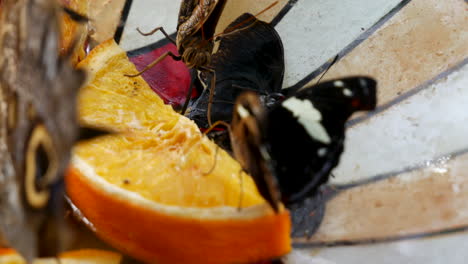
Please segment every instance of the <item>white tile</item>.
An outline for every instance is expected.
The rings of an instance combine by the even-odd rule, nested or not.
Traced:
[[[367,263],[390,264],[424,264],[429,263],[446,264],[463,264],[467,263],[468,255],[466,248],[468,245],[468,237],[467,233],[461,233],[443,236],[414,240],[406,240],[397,242],[368,245],[335,247],[320,249],[296,249],[296,255],[301,255],[305,256],[310,255],[311,252],[315,253],[313,258],[323,260],[316,263],[357,264]],[[287,262],[287,264],[291,264],[297,262]]]
[[[402,0],[362,0],[352,1],[308,0],[301,0],[293,7],[276,27],[283,41],[285,52],[285,58],[286,67],[285,78],[283,86],[288,87],[294,84],[319,67],[339,52],[358,37],[363,32],[362,28],[367,29],[375,23],[397,5]]]
[[[468,64],[445,78],[365,122],[348,129],[344,152],[339,165],[334,171],[335,178],[330,181],[336,183],[346,183],[384,173],[393,172],[407,167],[416,165],[439,156],[451,153],[468,147],[468,112],[467,107],[468,95]]]
[[[168,34],[176,32],[177,20],[181,0],[173,0],[169,1],[161,0],[135,0],[133,2],[128,16],[126,25],[121,39],[120,46],[125,50],[133,50],[150,44],[164,38],[164,36],[160,31],[150,36],[143,36],[138,33],[135,28],[139,27],[143,32],[147,32],[157,27],[162,26]]]

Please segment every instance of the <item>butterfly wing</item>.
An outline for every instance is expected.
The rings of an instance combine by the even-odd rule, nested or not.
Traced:
[[[223,11],[227,0],[218,0],[215,2],[217,2],[214,8],[209,15],[205,22],[202,24],[203,32],[205,39],[211,39],[214,35],[216,27]]]
[[[280,93],[284,74],[284,54],[282,42],[276,30],[269,24],[259,20],[250,14],[245,13],[232,22],[226,29],[228,31],[243,22],[240,27],[222,37],[218,51],[212,55],[212,63],[210,67],[216,70],[216,82],[214,100],[212,107],[211,119],[214,121],[219,120],[230,122],[232,117],[233,103],[240,94],[245,91],[253,91],[258,93],[265,97],[272,94]],[[201,127],[207,128],[207,111],[209,95],[209,89],[205,89],[199,98],[191,106],[191,111],[187,116],[193,120]],[[209,88],[211,84],[208,80],[207,84]]]
[[[26,0],[22,1],[6,0],[2,2],[0,42],[0,114],[0,237],[10,246],[15,248],[29,261],[39,253],[39,237],[42,245],[50,245],[48,238],[53,234],[48,232],[48,223],[64,217],[59,218],[57,205],[61,206],[63,195],[61,176],[67,165],[70,148],[78,136],[78,125],[76,119],[76,94],[85,77],[84,73],[73,68],[66,58],[59,57],[59,46],[60,34],[58,21],[61,11],[54,0]]]
[[[193,12],[193,11],[198,4],[199,4],[200,0],[183,0],[179,9],[178,20],[177,26],[176,29],[178,30],[180,25],[181,25],[186,22]]]
[[[187,42],[190,36],[192,36],[196,34],[205,39],[210,39],[213,35],[220,16],[225,6],[226,0],[201,0],[197,1],[183,1],[179,13],[177,32],[177,46],[180,52],[183,47],[182,43]]]
[[[319,186],[327,182],[332,169],[338,165],[343,148],[345,137],[345,123],[354,112],[374,109],[376,104],[376,82],[370,78],[362,77],[353,77],[344,79],[328,81],[315,86],[303,88],[297,94],[286,99],[271,110],[268,115],[268,133],[267,140],[272,158],[275,162],[275,169],[283,199],[287,203],[293,203],[315,193]]]
[[[264,127],[265,121],[265,113],[256,94],[249,92],[240,95],[236,101],[235,110],[233,114],[231,137],[234,155],[241,165],[243,169],[251,175],[261,195],[271,206],[275,211],[279,211],[279,206],[280,196],[275,177],[272,175],[273,171],[270,164],[270,159],[268,152],[263,144]]]

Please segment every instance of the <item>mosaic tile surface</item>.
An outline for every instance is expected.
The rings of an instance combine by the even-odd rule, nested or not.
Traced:
[[[295,250],[284,259],[288,263],[466,263],[468,252],[463,245],[468,245],[468,205],[468,110],[468,9],[467,2],[462,0],[376,0],[336,1],[283,0],[258,18],[272,23],[282,38],[285,50],[286,72],[283,87],[302,86],[316,81],[338,53],[339,59],[326,74],[324,80],[351,75],[370,75],[379,81],[379,105],[376,111],[365,116],[357,114],[349,124],[345,149],[340,164],[335,170],[322,210],[323,216],[312,234],[295,238]],[[108,0],[106,4],[122,8],[123,20],[120,29],[100,32],[115,32],[122,48],[128,50],[133,62],[140,68],[165,51],[176,49],[160,33],[145,38],[136,31],[137,26],[145,32],[162,25],[170,35],[174,36],[180,1],[156,0]],[[189,85],[189,73],[183,64],[168,60],[153,68],[145,77],[168,103],[180,103]],[[256,13],[273,2],[269,0],[254,1],[238,0],[228,2],[217,28],[218,33],[243,12]],[[177,94],[168,93],[174,85],[181,87]],[[305,206],[306,216],[314,213]]]

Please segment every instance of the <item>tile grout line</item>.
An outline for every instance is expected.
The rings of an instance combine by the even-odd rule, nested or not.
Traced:
[[[367,39],[380,28],[389,20],[412,0],[403,0],[398,4],[380,19],[370,27],[366,31],[362,33],[353,41],[340,51],[337,54],[340,59],[344,57],[348,54],[363,42]],[[328,68],[331,62],[332,61],[328,60],[315,70],[313,71],[295,84],[289,87],[285,87],[282,89],[290,89],[290,91],[296,91],[306,85],[312,80],[321,74],[325,70]]]
[[[452,73],[460,69],[468,63],[468,56],[462,60],[456,65],[438,74],[434,77],[413,88],[388,102],[382,105],[377,107],[374,111],[372,111],[365,115],[351,120],[346,123],[347,128],[351,128],[387,110],[393,106],[409,98],[430,87],[442,79],[446,77]]]
[[[442,159],[447,157],[454,158],[461,156],[468,153],[468,147],[461,149],[457,150],[450,153],[439,155],[435,158],[418,162],[414,165],[405,167],[405,168],[395,171],[384,173],[379,174],[365,179],[356,181],[352,183],[346,184],[335,184],[331,185],[334,189],[338,189],[338,192],[365,185],[375,183],[379,181],[387,179],[406,173],[428,168],[438,161],[442,160]]]
[[[162,39],[155,42],[139,48],[133,50],[127,51],[128,56],[131,57],[137,56],[148,52],[161,47],[169,43],[169,41],[165,38]],[[285,7],[282,8],[280,12],[276,15],[270,23],[273,27],[274,26],[280,22],[284,17],[292,8],[299,0],[289,0]],[[169,34],[171,38],[175,38],[177,32],[176,32]]]
[[[468,225],[461,226],[448,228],[430,232],[424,232],[413,234],[398,236],[393,236],[381,238],[374,238],[351,240],[340,240],[325,242],[327,241],[305,242],[293,242],[293,247],[303,249],[307,248],[324,247],[350,246],[363,245],[371,245],[380,243],[384,243],[395,242],[405,240],[414,240],[424,238],[428,238],[451,234],[459,233],[463,232],[468,231]]]
[[[124,5],[120,19],[119,24],[114,35],[114,39],[117,44],[120,42],[124,29],[126,23],[130,12],[133,1],[134,0],[126,0]]]
[[[287,4],[280,10],[270,23],[274,28],[286,15],[297,3],[300,0],[289,0]]]
[[[130,57],[134,57],[140,55],[150,52],[158,48],[160,48],[170,43],[172,43],[165,37],[157,41],[147,45],[133,50],[127,51],[127,55]],[[176,32],[169,34],[170,37],[174,39],[176,38]]]

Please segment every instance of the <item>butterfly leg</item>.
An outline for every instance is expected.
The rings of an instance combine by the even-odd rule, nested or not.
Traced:
[[[125,76],[130,77],[135,77],[139,76],[157,64],[161,61],[168,56],[170,56],[175,60],[177,61],[181,59],[181,57],[179,56],[174,55],[170,50],[162,55],[157,59],[148,65],[141,71],[136,74],[125,74]]]
[[[243,190],[243,174],[242,176],[243,169],[240,169],[239,174],[238,172],[240,184],[240,192],[238,206],[238,211],[240,211],[242,207],[243,195],[244,195]]]
[[[230,124],[227,123],[227,122],[220,120],[218,120],[207,129],[202,133],[205,135],[207,135],[212,130],[216,127],[220,125],[222,125],[226,127],[229,131],[230,135],[231,133],[230,128]]]
[[[221,120],[218,120],[211,126],[206,130],[202,133],[205,135],[206,135],[213,129],[217,126],[220,125],[226,126],[228,129],[229,131],[230,129],[230,125],[227,123]],[[218,152],[220,147],[217,144],[216,146],[214,163],[212,167],[208,172],[204,173],[203,174],[203,175],[207,175],[213,172],[216,166]]]
[[[157,27],[150,32],[144,33],[138,28],[136,29],[140,34],[144,36],[148,36],[153,34],[157,32],[157,31],[161,31],[167,39],[171,42],[176,45],[176,41],[169,36],[169,34],[167,34],[163,27]]]
[[[218,152],[220,147],[217,145],[216,144],[215,150],[215,154],[214,161],[213,165],[208,172],[203,173],[204,177],[205,176],[212,173],[216,167]]]
[[[181,114],[184,115],[186,111],[192,95],[194,84],[194,83],[196,76],[197,70],[195,69],[191,69],[191,80],[189,90],[186,97],[184,104],[181,111]]]
[[[211,126],[212,126],[211,115],[212,106],[215,90],[216,79],[216,75],[214,70],[209,70],[211,71],[213,75],[211,81],[210,93],[209,98],[207,113],[208,124]]]
[[[203,70],[212,73],[211,84],[209,98],[207,113],[207,117],[208,123],[210,127],[214,125],[212,125],[211,114],[212,106],[215,90],[216,79],[216,75],[215,70],[207,67],[199,67]]]

